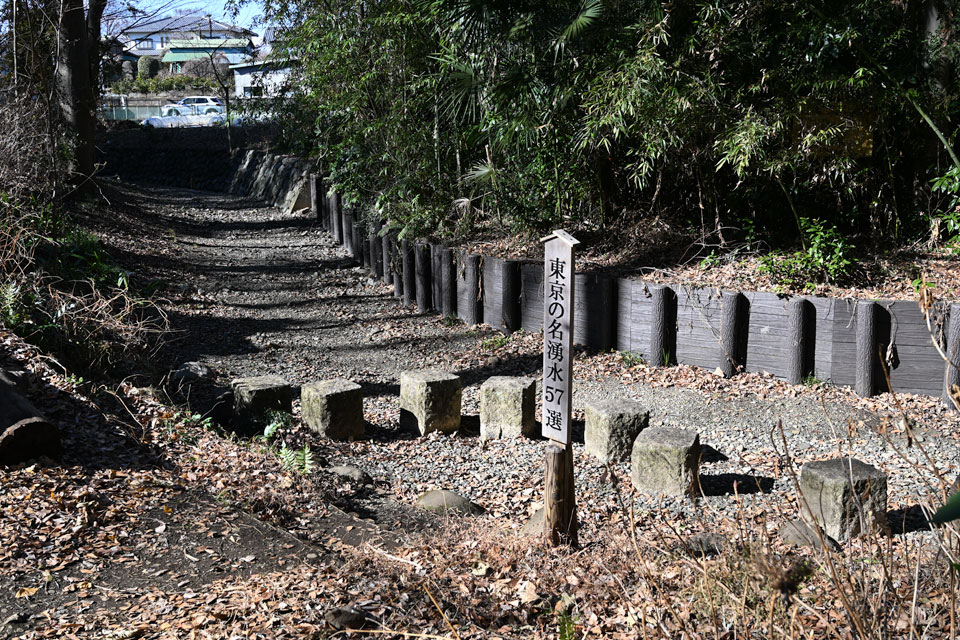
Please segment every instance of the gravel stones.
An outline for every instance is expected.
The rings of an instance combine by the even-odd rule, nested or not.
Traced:
[[[698,475],[700,452],[699,436],[695,431],[668,427],[654,427],[642,430],[634,442],[631,460],[631,479],[634,486],[643,493],[678,496],[686,495],[692,497],[698,492]]]
[[[500,376],[495,376],[486,380],[480,388],[480,440],[503,438],[535,437],[537,433],[535,417],[536,389],[536,380],[532,378]]]
[[[602,463],[629,459],[634,441],[640,432],[649,425],[649,414],[639,402],[621,398],[608,398],[587,401],[585,408],[585,451],[595,457]]]
[[[886,521],[887,491],[887,477],[882,471],[855,458],[835,458],[805,464],[801,469],[799,485],[802,496],[801,506],[806,516],[821,526],[827,535],[839,542],[847,541],[877,526],[885,527]]]
[[[466,498],[454,492],[445,490],[434,490],[425,493],[418,498],[417,503],[420,507],[428,511],[446,514],[475,515],[479,515],[483,513],[483,509]]]
[[[434,431],[445,433],[455,432],[460,428],[461,416],[461,382],[459,377],[448,372],[428,369],[402,372],[400,378],[400,424],[402,428],[418,430],[421,435],[426,435]]]
[[[314,432],[331,440],[348,441],[362,439],[365,434],[362,391],[360,385],[344,379],[331,379],[303,385],[301,389],[301,413],[304,423]]]

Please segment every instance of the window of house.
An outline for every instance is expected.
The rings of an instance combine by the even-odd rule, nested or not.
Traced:
[[[244,97],[263,97],[263,87],[257,86],[248,86],[244,88]]]
[[[149,39],[144,39],[139,41],[137,45],[137,49],[150,50],[154,49],[154,40],[147,38]]]
[[[163,48],[166,46],[170,39],[164,36],[160,36],[160,47]]]

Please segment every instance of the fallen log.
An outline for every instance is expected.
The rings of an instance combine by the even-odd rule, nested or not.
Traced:
[[[19,393],[16,386],[8,375],[0,369],[0,464],[14,464],[42,456],[56,457],[60,450],[60,437],[58,429],[53,425],[25,398]]]

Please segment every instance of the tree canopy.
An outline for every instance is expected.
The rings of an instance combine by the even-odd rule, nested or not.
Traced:
[[[267,6],[267,19],[285,25],[284,53],[301,61],[300,91],[286,107],[286,141],[293,150],[314,154],[350,204],[416,232],[451,233],[478,220],[496,220],[513,229],[538,231],[558,225],[604,227],[654,213],[720,240],[760,238],[778,246],[808,239],[813,231],[838,231],[872,247],[925,235],[934,217],[956,232],[957,175],[947,150],[956,138],[958,118],[956,3],[873,0],[835,4],[810,0],[717,2],[433,0],[293,1]]]

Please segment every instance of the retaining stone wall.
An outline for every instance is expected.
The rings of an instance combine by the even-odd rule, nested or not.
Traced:
[[[915,302],[854,300],[666,285],[596,273],[576,274],[575,343],[599,350],[614,349],[636,353],[652,364],[678,363],[728,371],[765,371],[796,384],[809,375],[839,385],[855,387],[862,396],[887,391],[884,363],[888,367],[893,391],[943,396],[945,380],[960,384],[960,371],[946,366],[931,338],[924,315]],[[534,332],[543,327],[543,268],[540,263],[481,256],[479,279],[466,278],[466,256],[455,251],[452,282],[442,282],[443,289],[453,288],[459,318],[480,321],[507,332],[521,328]],[[938,303],[931,313],[934,340],[948,353],[960,351],[960,304]],[[342,208],[339,197],[318,184],[313,208],[325,228],[363,228],[353,212]],[[482,300],[482,318],[473,309],[464,309],[465,301]],[[402,274],[403,259],[393,262]],[[414,299],[410,291],[403,291],[404,299]],[[432,273],[427,296],[433,291]]]
[[[296,204],[307,181],[311,164],[302,158],[274,154],[257,149],[268,146],[276,134],[275,127],[265,125],[230,129],[234,152],[230,154],[226,128],[206,127],[175,129],[155,129],[147,127],[123,128],[102,132],[98,140],[99,160],[102,165],[101,175],[117,177],[129,181],[230,193],[263,201],[271,205],[290,208]]]

